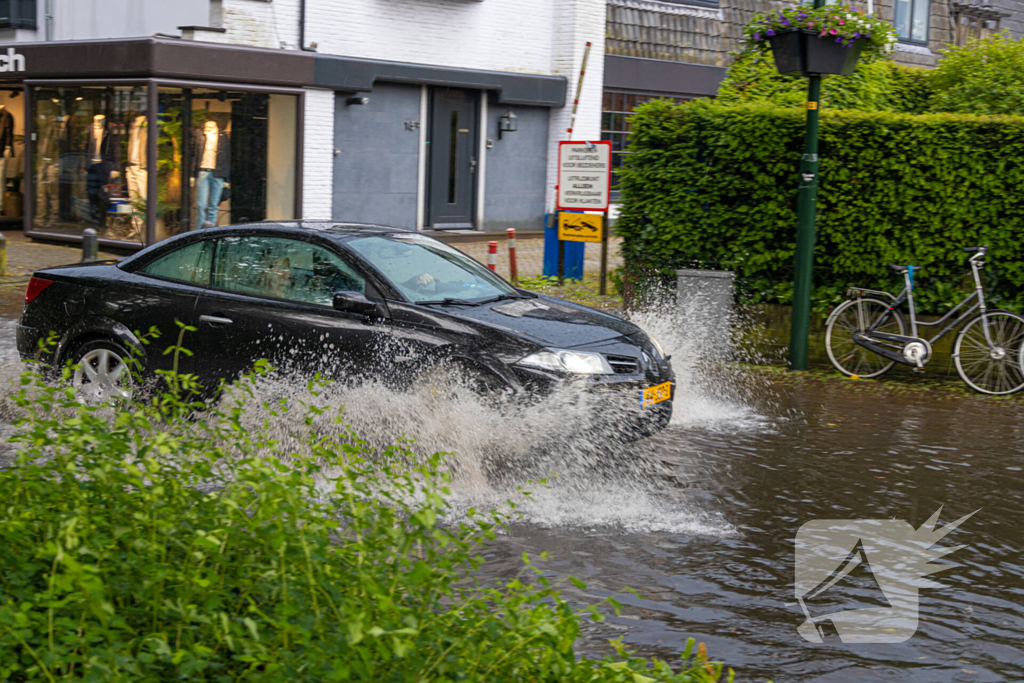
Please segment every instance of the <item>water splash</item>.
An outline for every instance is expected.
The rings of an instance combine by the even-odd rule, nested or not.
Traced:
[[[686,473],[678,470],[689,455],[665,461],[665,452],[687,450],[686,434],[694,430],[766,429],[770,426],[752,398],[749,373],[706,352],[709,341],[691,333],[700,327],[696,314],[662,304],[630,318],[658,340],[672,359],[678,382],[673,421],[659,438],[634,440],[621,426],[633,424],[636,409],[609,407],[590,394],[567,387],[529,405],[481,399],[449,373],[435,371],[401,392],[370,381],[356,385],[336,384],[318,387],[298,378],[275,374],[257,381],[256,400],[247,401],[242,420],[253,429],[268,429],[284,451],[301,449],[306,427],[304,404],[332,408],[312,421],[317,432],[344,438],[346,424],[373,448],[383,449],[400,439],[410,440],[416,453],[448,452],[453,481],[452,504],[456,518],[471,508],[486,509],[502,506],[511,498],[525,523],[549,527],[617,527],[632,531],[708,535],[731,534],[731,526],[685,495]],[[22,369],[13,346],[14,326],[0,327],[0,417],[6,424],[15,416],[10,399]],[[291,407],[287,412],[274,409],[283,401]],[[523,499],[521,489],[532,493]],[[341,410],[343,424],[336,423]]]

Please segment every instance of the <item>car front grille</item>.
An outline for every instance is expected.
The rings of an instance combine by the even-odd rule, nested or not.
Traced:
[[[606,357],[609,364],[616,374],[635,374],[639,372],[639,364],[637,359],[631,357],[607,355]]]

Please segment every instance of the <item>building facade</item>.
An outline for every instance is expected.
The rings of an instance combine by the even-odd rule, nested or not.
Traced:
[[[612,141],[615,167],[622,167],[629,134],[629,118],[634,107],[654,97],[682,100],[715,94],[730,62],[731,53],[741,48],[742,29],[756,13],[793,4],[779,0],[607,0],[607,28],[605,46],[605,90],[602,102],[602,139]],[[941,49],[1007,29],[1018,40],[1024,32],[1024,0],[871,0],[852,0],[857,9],[873,12],[894,23],[900,39],[893,57],[896,62],[929,68],[937,63]]]
[[[102,243],[141,246],[203,225],[304,217],[379,223],[420,230],[472,230],[537,229],[547,225],[553,207],[558,143],[567,139],[571,120],[574,140],[610,140],[616,167],[625,159],[632,109],[653,97],[681,100],[715,95],[744,27],[755,12],[782,6],[781,0],[190,0],[8,0],[0,4],[0,225],[22,226],[30,236],[77,241],[85,228],[96,228]],[[1007,27],[1019,37],[1022,0],[952,0],[877,0],[871,9],[895,21],[901,36],[897,60],[931,66],[941,47]]]
[[[0,220],[22,224],[30,236],[77,241],[85,228],[96,228],[103,244],[144,245],[196,227],[267,219],[318,218],[379,223],[420,230],[493,230],[542,228],[553,203],[557,143],[566,138],[588,42],[591,56],[578,98],[573,130],[578,139],[600,139],[605,17],[605,0],[250,0],[9,0],[9,16],[0,18],[0,167],[10,205]],[[96,19],[111,11],[120,15],[107,22]]]

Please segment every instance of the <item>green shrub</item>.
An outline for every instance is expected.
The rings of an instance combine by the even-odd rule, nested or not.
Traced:
[[[1024,196],[1017,190],[1024,182],[1024,118],[934,114],[917,116],[887,112],[824,111],[821,115],[821,173],[818,199],[815,285],[842,289],[849,285],[892,289],[902,286],[884,266],[888,263],[912,263],[923,267],[920,300],[927,310],[941,310],[958,292],[950,288],[942,299],[928,296],[931,282],[954,283],[966,271],[964,245],[988,244],[991,267],[985,271],[991,302],[1018,309],[1024,301],[1024,243],[1019,239],[1024,223]],[[631,152],[621,176],[622,207],[616,228],[623,239],[624,260],[631,268],[667,272],[676,267],[709,267],[735,269],[748,300],[784,301],[792,278],[799,159],[803,144],[805,111],[763,104],[727,105],[703,100],[676,106],[661,100],[639,107],[632,120]]]
[[[861,60],[851,77],[823,77],[820,101],[823,110],[846,109],[865,111],[886,111],[921,113],[927,108],[930,95],[930,86],[925,69],[900,65],[888,60]],[[770,103],[782,107],[802,107],[807,99],[807,79],[801,76],[778,74],[770,54],[747,51],[738,55],[729,68],[716,96],[718,102],[728,104]]]
[[[1024,115],[1024,41],[1013,39],[1007,32],[945,50],[936,68],[928,76],[935,93],[930,106],[932,111],[997,115]]]
[[[251,375],[219,409],[201,412],[169,391],[151,401],[99,407],[80,404],[70,390],[44,386],[37,375],[25,374],[15,402],[26,415],[12,440],[20,449],[17,465],[0,473],[0,680],[163,681],[676,681],[719,681],[722,665],[708,663],[703,647],[684,653],[683,672],[624,653],[599,661],[576,658],[573,649],[580,618],[543,576],[481,587],[473,579],[483,545],[493,538],[505,515],[472,513],[460,524],[445,524],[447,482],[442,454],[421,457],[403,443],[374,454],[343,424],[341,415],[315,403],[319,384],[311,383],[305,405],[266,404],[267,422],[254,428],[243,417],[255,398]],[[288,440],[272,437],[272,426],[284,424]],[[172,387],[190,383],[170,376]]]

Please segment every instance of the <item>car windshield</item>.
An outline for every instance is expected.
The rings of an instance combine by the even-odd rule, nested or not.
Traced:
[[[516,296],[515,290],[489,270],[471,258],[435,239],[419,234],[391,234],[393,235],[360,237],[347,242],[347,246],[361,255],[382,273],[403,294],[412,302],[443,301],[447,299],[470,302],[503,296]]]

